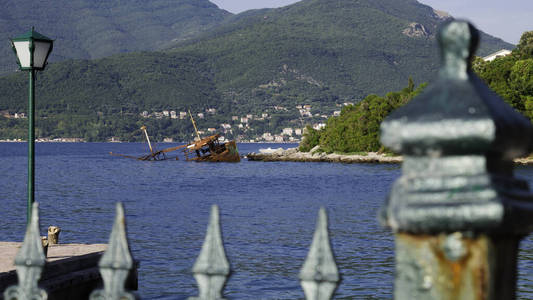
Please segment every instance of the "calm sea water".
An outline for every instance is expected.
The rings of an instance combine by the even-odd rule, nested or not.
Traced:
[[[141,260],[138,294],[145,299],[183,299],[198,294],[191,270],[203,242],[211,204],[219,204],[225,248],[233,273],[225,288],[225,296],[234,299],[291,299],[304,298],[298,280],[298,273],[310,245],[319,207],[326,207],[329,217],[330,237],[343,279],[335,299],[392,299],[394,259],[394,247],[392,234],[379,226],[375,217],[400,169],[398,165],[271,162],[212,163],[193,163],[180,161],[144,162],[109,156],[108,151],[138,156],[148,150],[144,143],[37,143],[36,148],[36,199],[40,204],[42,235],[50,224],[62,227],[61,243],[106,243],[112,226],[116,201],[122,201],[125,205],[130,244],[135,259]],[[27,145],[22,143],[0,143],[0,209],[1,215],[0,240],[21,241],[25,230],[26,200]],[[519,267],[519,298],[533,299],[533,239],[529,237],[522,242]],[[241,154],[268,147],[289,147],[294,145],[258,144],[238,144]],[[533,184],[533,168],[522,167],[516,173]]]

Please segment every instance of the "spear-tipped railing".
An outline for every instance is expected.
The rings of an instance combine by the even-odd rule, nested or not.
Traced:
[[[107,248],[99,263],[100,272],[104,283],[104,290],[95,290],[90,296],[90,300],[132,300],[136,297],[125,290],[125,284],[128,277],[129,273],[133,266],[133,260],[129,248],[126,231],[126,225],[123,205],[119,202],[116,206],[116,215],[114,223]]]
[[[32,209],[31,218],[27,228],[23,243],[15,258],[15,263],[18,280],[18,285],[8,287],[4,292],[4,300],[47,300],[47,293],[37,285],[46,261],[40,234],[39,225],[39,217],[38,202],[33,202]]]

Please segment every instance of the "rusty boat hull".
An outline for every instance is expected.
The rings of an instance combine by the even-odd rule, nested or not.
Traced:
[[[240,156],[235,141],[231,141],[223,143],[218,142],[218,138],[221,136],[217,134],[202,139],[198,142],[189,144],[184,150],[187,161],[208,162],[240,162]]]

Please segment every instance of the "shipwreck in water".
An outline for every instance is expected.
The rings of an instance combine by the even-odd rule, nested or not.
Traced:
[[[175,151],[181,150],[184,156],[187,161],[195,161],[199,162],[203,161],[212,162],[239,162],[240,158],[235,141],[220,142],[221,135],[217,134],[202,138],[200,136],[193,118],[189,111],[190,116],[196,133],[196,141],[183,145],[157,150],[152,145],[145,126],[140,128],[144,133],[149,147],[150,153],[138,157],[110,152],[111,155],[146,161],[175,160],[179,160],[178,152]]]
[[[213,135],[203,138],[198,141],[186,145],[183,151],[185,154],[186,160],[191,161],[200,161],[223,162],[239,162],[240,158],[235,141],[221,142],[219,140],[220,134]]]

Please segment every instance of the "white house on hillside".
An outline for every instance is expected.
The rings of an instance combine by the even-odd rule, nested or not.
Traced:
[[[482,58],[485,61],[492,61],[498,57],[501,57],[506,56],[511,54],[511,51],[506,49],[502,49],[489,55]]]
[[[293,132],[293,129],[291,128],[283,128],[282,133],[284,135],[292,136]]]

